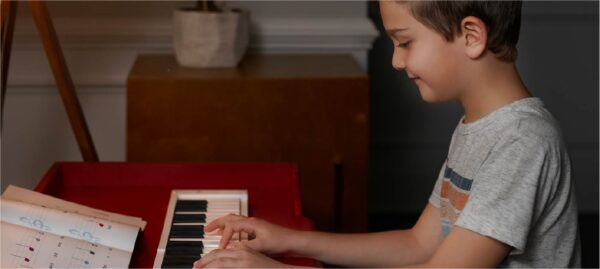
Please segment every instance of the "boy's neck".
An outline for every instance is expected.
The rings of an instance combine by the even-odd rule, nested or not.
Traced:
[[[504,106],[521,99],[531,97],[531,95],[523,83],[518,73],[515,65],[511,62],[492,61],[482,68],[481,66],[477,67],[476,72],[472,74],[473,81],[469,81],[469,89],[465,89],[464,93],[459,99],[463,107],[465,115],[463,123],[471,123]]]

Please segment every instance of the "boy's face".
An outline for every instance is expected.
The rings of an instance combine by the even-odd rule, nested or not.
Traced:
[[[413,79],[418,87],[423,100],[430,102],[442,102],[457,99],[460,93],[459,89],[463,88],[461,84],[460,70],[461,66],[463,51],[459,45],[459,38],[455,38],[453,42],[446,41],[442,35],[428,28],[413,17],[408,3],[399,3],[395,1],[380,1],[380,10],[384,26],[394,45],[394,50],[392,60],[393,67],[398,70],[405,69],[409,78]]]

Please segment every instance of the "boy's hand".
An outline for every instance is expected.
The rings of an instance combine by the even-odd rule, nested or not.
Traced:
[[[292,244],[294,241],[293,237],[298,232],[268,222],[264,220],[251,217],[249,218],[237,215],[230,214],[216,219],[206,225],[204,229],[208,233],[218,229],[222,237],[219,244],[219,249],[223,249],[227,247],[234,233],[245,232],[248,234],[250,240],[241,242],[242,245],[257,251],[269,254],[280,254],[292,251]]]
[[[194,268],[283,268],[288,266],[275,260],[274,260],[258,252],[247,247],[241,243],[234,243],[229,245],[227,249],[216,249],[205,255],[199,260],[194,263]]]

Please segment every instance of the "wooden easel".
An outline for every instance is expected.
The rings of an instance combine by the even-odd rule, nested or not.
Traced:
[[[45,2],[37,0],[29,0],[28,3],[45,51],[70,122],[72,127],[84,161],[89,162],[98,162],[98,157],[90,134],[68,69],[54,28]],[[9,63],[14,29],[17,10],[17,5],[19,1],[1,0],[1,5],[0,9],[1,17],[2,54],[1,103],[0,109],[3,113]],[[2,122],[0,118],[0,126]]]

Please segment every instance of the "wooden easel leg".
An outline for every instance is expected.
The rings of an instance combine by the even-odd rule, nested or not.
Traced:
[[[42,42],[60,94],[77,141],[84,161],[89,162],[97,162],[98,158],[86,121],[75,91],[74,85],[71,78],[54,28],[46,5],[43,1],[33,0],[29,0],[29,5]]]
[[[12,42],[18,2],[14,1],[3,0],[0,4],[0,10],[1,16],[0,20],[1,30],[1,49],[2,51],[1,62],[0,103],[0,131],[2,127],[6,88],[10,59]]]

